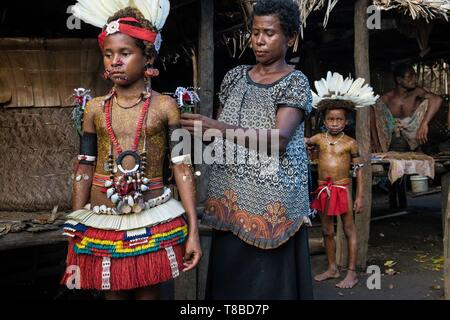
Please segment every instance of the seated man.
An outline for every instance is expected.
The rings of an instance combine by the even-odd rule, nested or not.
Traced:
[[[429,124],[441,105],[442,101],[441,97],[417,86],[417,78],[415,70],[409,64],[401,64],[395,67],[393,74],[397,86],[383,95],[377,103],[374,109],[378,130],[378,135],[381,146],[381,150],[376,150],[379,152],[385,152],[389,150],[404,152],[415,151],[422,144],[426,143],[428,139]]]

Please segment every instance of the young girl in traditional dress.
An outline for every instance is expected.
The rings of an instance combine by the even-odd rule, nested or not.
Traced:
[[[70,288],[105,290],[106,299],[154,299],[159,297],[158,284],[178,276],[180,272],[193,269],[198,263],[202,254],[200,249],[192,171],[188,154],[173,159],[173,170],[182,204],[171,197],[171,190],[163,185],[163,166],[166,146],[170,141],[166,136],[179,127],[179,111],[176,102],[171,98],[151,90],[151,78],[158,75],[158,71],[152,67],[160,44],[160,32],[170,9],[169,1],[130,1],[133,7],[122,7],[127,1],[79,1],[73,8],[74,15],[86,22],[104,28],[98,38],[103,55],[106,76],[114,85],[111,91],[105,96],[93,99],[85,108],[82,137],[80,147],[79,164],[75,173],[73,193],[73,210],[64,226],[64,234],[70,237],[68,249],[67,270],[62,282]]]

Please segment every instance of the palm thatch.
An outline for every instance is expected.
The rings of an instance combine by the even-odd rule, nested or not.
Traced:
[[[381,10],[387,10],[396,9],[411,16],[413,20],[422,18],[428,21],[441,17],[448,21],[448,13],[450,10],[450,0],[374,0],[373,4]],[[339,0],[292,0],[298,3],[300,10],[300,16],[303,27],[306,27],[306,21],[309,15],[314,11],[321,10],[326,6],[326,10],[324,19],[323,26],[326,27],[331,12]]]
[[[419,18],[423,18],[427,21],[435,19],[442,17],[448,22],[448,18],[447,14],[450,9],[450,0],[374,0],[374,5],[383,10],[387,10],[396,9],[401,11],[405,14],[409,14],[414,20]]]
[[[323,9],[326,4],[327,6],[323,26],[326,27],[331,12],[339,0],[293,0],[296,1],[300,9],[300,16],[302,23],[303,27],[306,27],[306,22],[307,18],[311,13],[311,12]]]

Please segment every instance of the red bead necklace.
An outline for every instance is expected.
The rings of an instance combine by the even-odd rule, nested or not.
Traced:
[[[111,114],[112,98],[105,102],[105,116],[106,128],[110,138],[119,156],[123,151],[112,128]],[[150,103],[151,99],[151,94],[146,100],[141,110],[137,125],[136,133],[134,139],[132,147],[132,151],[136,153],[138,146],[140,137],[144,120],[146,116]]]

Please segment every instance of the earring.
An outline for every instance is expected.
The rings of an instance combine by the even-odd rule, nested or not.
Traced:
[[[150,78],[157,77],[159,74],[159,70],[154,68],[152,64],[147,64],[145,67],[145,69],[144,74],[145,78]]]

